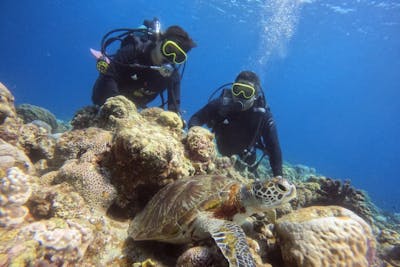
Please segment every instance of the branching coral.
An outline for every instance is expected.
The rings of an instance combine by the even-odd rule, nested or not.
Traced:
[[[324,179],[320,179],[316,180],[320,183],[320,189],[316,192],[321,196],[317,200],[315,204],[321,203],[322,204],[339,205],[347,208],[355,212],[371,223],[372,214],[373,212],[368,204],[368,200],[365,194],[361,190],[357,190],[351,187],[349,179],[343,182],[339,180],[335,180],[328,178]]]

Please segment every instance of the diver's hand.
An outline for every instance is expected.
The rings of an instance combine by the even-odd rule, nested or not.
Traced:
[[[283,176],[279,175],[275,176],[274,175],[274,179],[282,180],[283,178]]]
[[[182,129],[186,129],[187,125],[187,123],[185,119],[181,118],[182,124],[182,126],[183,124]]]

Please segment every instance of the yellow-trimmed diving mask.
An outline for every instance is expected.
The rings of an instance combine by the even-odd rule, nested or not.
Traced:
[[[175,63],[176,64],[181,64],[185,62],[187,58],[187,54],[185,52],[176,42],[169,40],[167,40],[162,44],[161,49],[162,54],[171,62]]]
[[[231,88],[232,94],[236,97],[240,97],[246,99],[250,99],[255,95],[256,91],[254,87],[254,86],[248,84],[237,82],[232,84],[232,90]]]

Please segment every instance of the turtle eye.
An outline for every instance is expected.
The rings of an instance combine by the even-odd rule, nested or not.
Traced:
[[[285,192],[288,191],[288,187],[281,183],[277,183],[276,185],[278,190],[283,191],[281,192]]]

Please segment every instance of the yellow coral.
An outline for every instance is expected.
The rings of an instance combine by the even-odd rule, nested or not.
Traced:
[[[4,120],[8,117],[16,117],[16,113],[14,105],[14,97],[7,88],[5,85],[0,82],[0,124],[4,122]]]
[[[137,263],[135,263],[131,266],[136,267],[154,267],[157,265],[151,260],[153,259],[146,259],[145,261]]]
[[[204,128],[197,126],[193,126],[195,127],[191,127],[188,133],[186,142],[187,144],[187,149],[189,150],[189,154],[192,160],[205,162],[209,161],[215,157],[216,153],[215,145],[213,141],[215,136],[208,130]]]
[[[182,129],[183,127],[183,123],[181,119],[178,115],[177,113],[169,111],[164,111],[159,114],[157,121],[157,122],[164,126],[171,127],[169,128],[176,129]]]

